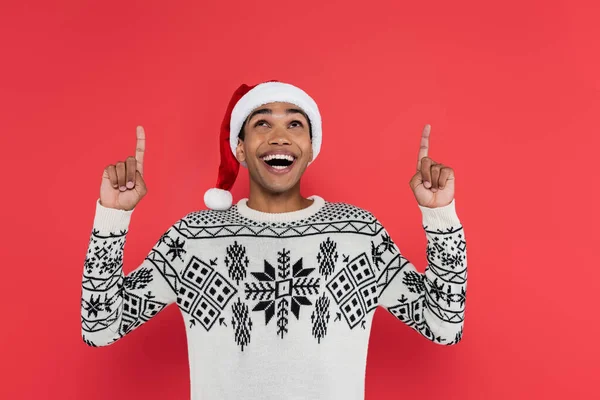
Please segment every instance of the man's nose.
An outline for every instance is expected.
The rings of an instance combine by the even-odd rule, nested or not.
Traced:
[[[288,137],[287,136],[287,132],[285,128],[281,127],[276,127],[278,128],[274,129],[273,134],[269,141],[269,144],[289,144],[291,143]]]

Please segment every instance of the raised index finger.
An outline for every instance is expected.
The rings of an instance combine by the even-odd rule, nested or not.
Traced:
[[[143,161],[145,149],[145,132],[142,126],[137,126],[136,131],[136,138],[137,136],[135,159],[136,157],[136,167],[142,176],[143,174]]]
[[[431,127],[429,124],[426,124],[423,130],[422,134],[420,147],[418,157],[417,167],[417,171],[420,171],[421,167],[421,159],[427,156],[428,156],[429,143],[429,139]]]

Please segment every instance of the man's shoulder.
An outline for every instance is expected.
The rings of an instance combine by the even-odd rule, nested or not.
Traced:
[[[332,219],[353,220],[365,222],[372,222],[376,220],[375,216],[368,210],[352,203],[339,201],[335,202],[326,201],[325,205],[322,210],[323,217]]]
[[[177,221],[176,224],[193,226],[198,227],[204,227],[217,226],[231,224],[237,224],[242,223],[242,219],[239,214],[235,213],[233,209],[235,205],[228,210],[213,210],[209,209],[193,210],[188,212]]]

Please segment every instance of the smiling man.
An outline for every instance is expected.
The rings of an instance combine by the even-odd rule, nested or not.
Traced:
[[[139,266],[126,276],[123,271],[123,251],[132,211],[147,192],[142,173],[146,138],[144,130],[138,126],[136,156],[105,168],[83,275],[81,317],[83,342],[91,346],[106,346],[123,338],[171,304],[176,304],[184,317],[189,357],[192,400],[282,400],[363,400],[367,350],[374,311],[380,306],[433,344],[454,345],[462,339],[467,277],[466,245],[464,231],[455,210],[453,169],[428,158],[430,126],[426,126],[421,136],[416,171],[409,182],[422,214],[423,228],[427,238],[427,264],[422,274],[405,258],[380,221],[371,212],[348,203],[330,202],[317,195],[303,197],[299,185],[306,168],[318,157],[322,141],[321,117],[315,101],[299,87],[271,80],[254,86],[241,85],[232,97],[222,124],[220,140],[221,160],[216,187],[208,190],[204,199],[208,209],[189,212],[166,230]],[[249,196],[233,204],[230,191],[241,165],[248,169],[250,180]]]

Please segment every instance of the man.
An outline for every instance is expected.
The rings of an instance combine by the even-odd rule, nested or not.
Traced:
[[[220,132],[221,163],[216,187],[206,192],[204,201],[210,210],[192,211],[176,222],[163,234],[138,268],[124,277],[122,253],[132,211],[147,191],[143,180],[144,130],[138,126],[136,156],[105,168],[83,275],[82,300],[82,339],[90,346],[106,346],[129,334],[167,306],[175,302],[186,320],[192,400],[269,399],[364,399],[364,377],[370,328],[376,307],[381,306],[434,344],[453,345],[462,339],[466,283],[466,243],[463,229],[455,211],[453,170],[428,156],[430,126],[425,127],[421,139],[416,172],[409,183],[423,216],[423,225],[427,238],[427,266],[423,275],[405,258],[380,222],[368,211],[346,203],[331,203],[319,196],[302,197],[299,183],[305,170],[318,156],[322,139],[321,118],[316,103],[306,92],[292,85],[271,80],[254,86],[241,85],[231,98]],[[250,195],[233,205],[230,190],[240,164],[249,169]]]

